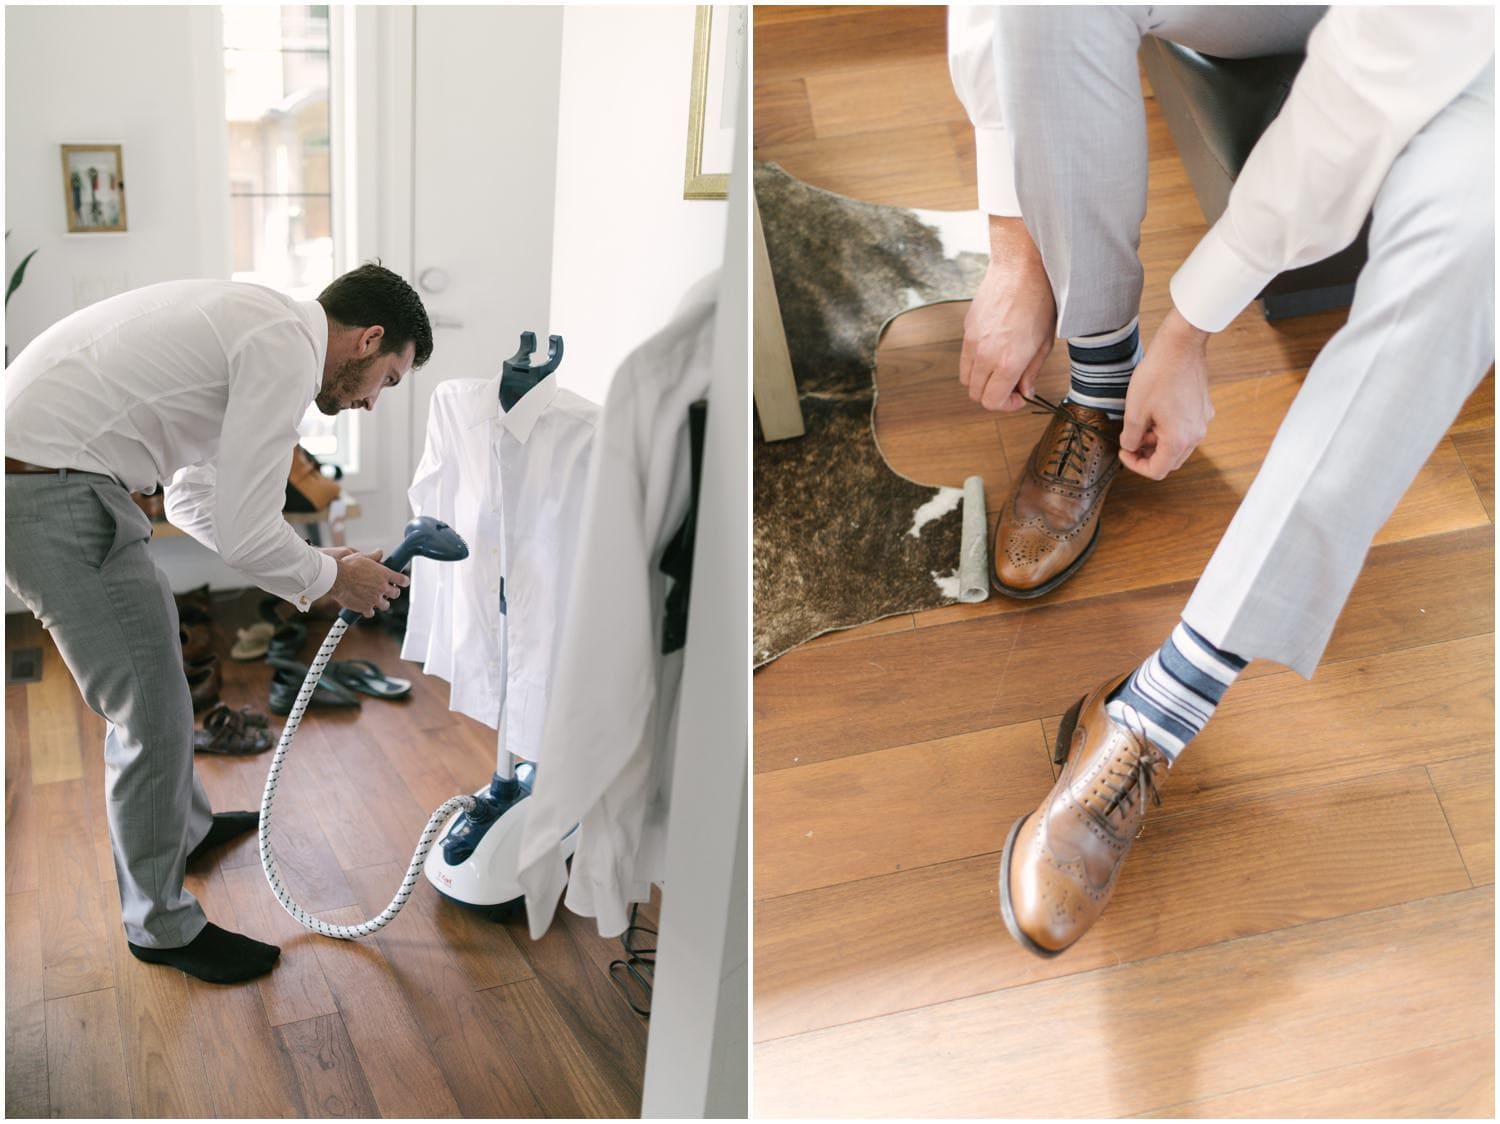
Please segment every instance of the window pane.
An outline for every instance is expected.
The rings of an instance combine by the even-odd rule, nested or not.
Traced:
[[[263,284],[302,299],[313,299],[333,278],[329,93],[330,45],[328,6],[225,6],[223,12],[227,126],[229,131],[232,278]],[[303,444],[318,458],[358,471],[358,415],[347,412],[336,419],[325,417],[311,406],[302,426]]]
[[[287,292],[299,299],[312,299],[332,280],[333,262],[329,196],[231,196],[231,228],[234,234],[233,279],[261,284]]]

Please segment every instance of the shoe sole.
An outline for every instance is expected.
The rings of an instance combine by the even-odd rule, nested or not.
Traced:
[[[1062,949],[1047,949],[1034,942],[1020,927],[1016,919],[1009,890],[1011,859],[1015,841],[1023,827],[1033,813],[1029,813],[1015,822],[1006,840],[1002,853],[999,876],[999,892],[1002,919],[1010,935],[1027,951],[1046,959],[1054,958],[1071,948],[1071,944]],[[1079,699],[1064,716],[1053,751],[1053,762],[1060,765],[1066,760],[1079,713],[1086,697]]]
[[[1040,597],[1052,591],[1071,577],[1086,562],[1093,552],[1097,544],[1102,526],[1102,520],[1096,524],[1094,533],[1084,551],[1063,571],[1042,585],[1031,589],[1017,589],[1007,586],[1000,582],[993,569],[993,561],[990,578],[992,587],[998,592],[1013,599],[1026,600]]]

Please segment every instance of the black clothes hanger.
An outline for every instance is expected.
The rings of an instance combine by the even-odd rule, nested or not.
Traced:
[[[667,595],[661,653],[667,654],[685,646],[696,525],[702,469],[702,458],[706,423],[707,401],[699,400],[689,405],[690,463],[691,473],[690,502],[682,523],[664,550],[659,566],[660,571],[673,579],[673,585]]]
[[[564,344],[562,337],[557,335],[549,336],[549,349],[546,363],[537,367],[532,367],[531,356],[536,348],[536,336],[534,332],[525,331],[521,333],[519,349],[515,355],[504,362],[499,392],[500,403],[505,411],[509,412],[526,393],[548,375],[557,369],[563,356]]]

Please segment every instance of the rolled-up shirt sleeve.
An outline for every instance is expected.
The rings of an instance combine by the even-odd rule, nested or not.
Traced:
[[[1178,311],[1197,328],[1214,333],[1226,327],[1277,273],[1316,262],[1347,246],[1358,232],[1398,154],[1429,121],[1478,76],[1494,55],[1494,15],[1492,7],[1334,7],[1311,33],[1305,62],[1281,111],[1257,143],[1235,182],[1225,211],[1173,277],[1169,288]]]
[[[950,75],[955,92],[974,126],[979,208],[989,215],[1017,218],[1021,213],[1015,183],[1011,138],[1003,117],[996,76],[993,43],[995,15],[990,7],[967,7],[954,5],[948,8],[948,56]]]
[[[228,394],[217,459],[177,472],[168,488],[167,511],[170,521],[213,549],[231,566],[263,589],[305,610],[332,587],[337,573],[337,562],[298,536],[283,517],[286,482],[306,399],[289,393],[287,379],[272,376],[290,362],[305,365],[316,352],[304,324],[288,320],[251,333],[231,351]]]

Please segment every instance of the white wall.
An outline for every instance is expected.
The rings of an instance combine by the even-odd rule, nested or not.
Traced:
[[[219,233],[227,222],[227,161],[217,9],[202,7],[36,7],[6,7],[5,224],[12,232],[5,245],[6,276],[29,250],[37,248],[24,282],[5,309],[6,344],[13,355],[54,321],[88,304],[130,288],[183,277],[228,276],[227,240]],[[61,143],[121,143],[129,230],[123,234],[68,234],[61,177]],[[244,580],[191,539],[161,540],[151,550],[179,590],[209,581],[218,586],[244,585]],[[23,608],[7,591],[6,612]]]
[[[6,7],[5,223],[12,233],[6,245],[7,274],[32,247],[40,249],[6,311],[7,344],[13,355],[50,324],[82,306],[129,288],[189,276],[227,276],[227,240],[203,236],[221,220],[213,210],[227,183],[226,137],[221,113],[206,119],[218,128],[204,136],[204,84],[223,86],[218,54],[208,55],[208,69],[193,66],[217,31],[217,12],[204,7]],[[78,142],[122,144],[129,232],[122,234],[67,234],[59,145]]]
[[[567,350],[558,381],[583,396],[602,403],[610,379],[627,354],[667,322],[688,287],[723,261],[726,201],[682,199],[693,47],[694,6],[668,7],[567,7],[564,12],[550,332],[564,335]]]

